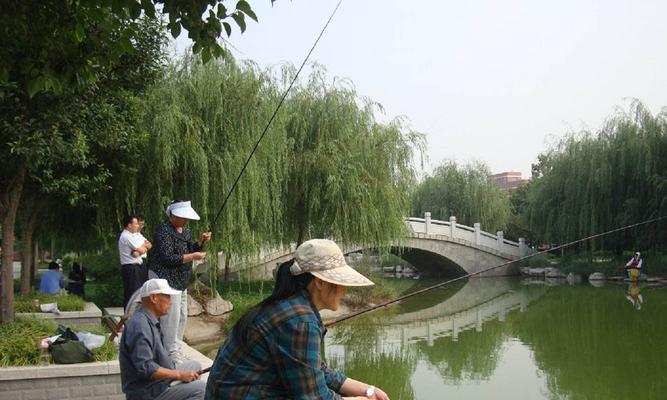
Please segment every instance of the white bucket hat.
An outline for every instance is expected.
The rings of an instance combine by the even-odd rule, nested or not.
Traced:
[[[191,206],[191,201],[181,201],[170,204],[166,209],[167,216],[173,215],[179,217],[191,220],[200,220],[199,216],[196,212]]]
[[[159,279],[151,279],[146,281],[139,290],[140,294],[140,298],[144,298],[148,297],[152,294],[162,294],[173,295],[180,294],[181,292],[170,287],[166,279]]]
[[[290,269],[291,275],[299,275],[303,273],[310,273],[321,280],[338,285],[345,286],[367,286],[374,285],[374,283],[351,267],[346,262],[343,254],[339,247],[333,241],[325,239],[313,239],[303,243],[296,249],[294,262]]]

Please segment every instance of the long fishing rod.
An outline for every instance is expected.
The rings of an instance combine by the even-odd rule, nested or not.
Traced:
[[[509,261],[480,271],[471,273],[428,287],[416,291],[385,302],[350,313],[340,318],[327,321],[324,325],[328,327],[338,323],[352,318],[396,303],[411,297],[461,280],[480,275],[486,272],[510,265],[550,251],[561,249],[581,242],[624,230],[658,221],[667,218],[667,215],[647,220],[590,236],[567,243],[545,250],[524,256],[518,259]]]
[[[235,189],[240,179],[261,142],[267,133],[270,126],[292,88],[299,76],[301,72],[324,33],[342,3],[342,0],[339,1],[329,17],[310,50],[307,54],[296,73],[285,92],[283,94],[278,104],[245,162],[223,202],[223,203],[212,222],[210,227],[210,231],[214,231],[216,223],[218,219]]]

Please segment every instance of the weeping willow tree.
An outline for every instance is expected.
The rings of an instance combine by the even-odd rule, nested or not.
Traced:
[[[172,199],[190,199],[203,219],[191,227],[198,233],[211,228],[211,224],[277,101],[278,85],[269,73],[261,71],[252,63],[238,64],[231,57],[204,65],[192,59],[186,58],[172,68],[163,83],[154,88],[146,102],[145,125],[150,135],[140,178],[137,187],[139,204],[143,205],[148,221],[153,225],[163,218],[165,205]],[[282,124],[280,116],[273,124],[218,220],[210,249],[214,253],[223,249],[228,259],[233,255],[245,255],[255,252],[261,247],[279,240],[283,221],[282,216],[281,196],[286,169]],[[215,257],[208,257],[215,263]]]
[[[539,163],[533,167],[533,180],[529,186],[525,216],[531,229],[545,241],[554,242],[566,242],[615,228],[667,214],[667,114],[663,113],[654,116],[638,102],[634,102],[628,112],[619,112],[612,116],[597,133],[583,132],[567,136],[553,148],[539,157]],[[585,244],[590,250],[614,250],[619,254],[622,250],[658,248],[664,249],[667,242],[667,225],[663,222],[624,232]]]
[[[337,84],[327,84],[323,68],[315,68],[306,85],[296,89],[286,108],[286,149],[290,161],[284,197],[285,214],[284,237],[290,241],[301,242],[311,237],[331,237],[341,242],[384,246],[402,235],[404,227],[403,221],[409,209],[408,191],[414,180],[413,151],[423,149],[423,135],[407,129],[403,120],[395,119],[387,124],[377,122],[374,115],[377,104],[359,97],[349,82],[341,81]]]
[[[423,148],[423,136],[408,129],[404,121],[397,119],[387,124],[376,121],[374,115],[375,103],[361,100],[350,84],[327,84],[324,69],[316,67],[306,84],[296,86],[267,132],[217,222],[209,252],[225,251],[226,259],[251,257],[261,250],[288,243],[300,242],[309,237],[330,237],[345,243],[385,245],[402,234],[409,205],[407,194],[414,177],[412,160],[414,150]],[[172,199],[189,199],[203,219],[190,227],[195,234],[208,229],[278,102],[288,80],[293,76],[294,68],[286,65],[278,75],[273,70],[262,70],[250,62],[240,63],[229,57],[202,65],[199,61],[187,58],[172,66],[163,82],[153,88],[146,98],[142,128],[147,138],[137,178],[128,182],[123,189],[130,191],[123,198],[134,202],[134,211],[144,214],[149,225],[154,227],[164,216],[165,205]]]
[[[416,189],[413,196],[412,209],[413,215],[421,215],[425,212],[431,212],[432,218],[442,220],[448,220],[450,216],[456,216],[459,223],[471,225],[478,221],[484,230],[491,231],[504,229],[509,221],[511,210],[508,194],[501,191],[490,178],[491,174],[488,167],[484,163],[475,162],[464,165],[459,165],[453,161],[448,161],[435,169],[431,175],[426,176]]]

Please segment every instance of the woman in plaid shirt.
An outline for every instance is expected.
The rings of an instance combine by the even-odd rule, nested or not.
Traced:
[[[234,327],[230,336],[218,352],[207,384],[206,399],[227,400],[284,399],[367,399],[390,400],[382,390],[347,377],[341,372],[328,368],[320,358],[320,348],[325,329],[318,311],[324,309],[336,310],[348,286],[366,286],[374,284],[345,263],[344,254],[333,241],[322,239],[312,239],[297,248],[294,259],[282,264],[278,270],[273,294],[244,314]]]

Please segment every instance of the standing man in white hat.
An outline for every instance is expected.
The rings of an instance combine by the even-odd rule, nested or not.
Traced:
[[[167,207],[166,212],[168,219],[157,226],[154,238],[152,256],[149,263],[149,278],[159,278],[166,279],[171,287],[179,291],[179,294],[172,295],[172,304],[170,312],[161,319],[162,331],[164,335],[164,345],[174,363],[182,363],[186,359],[180,351],[187,318],[187,288],[192,276],[192,260],[201,260],[206,257],[206,253],[201,251],[204,245],[211,237],[211,232],[202,233],[199,242],[193,242],[187,224],[191,220],[200,220],[199,216],[192,207],[190,201],[175,200]]]

